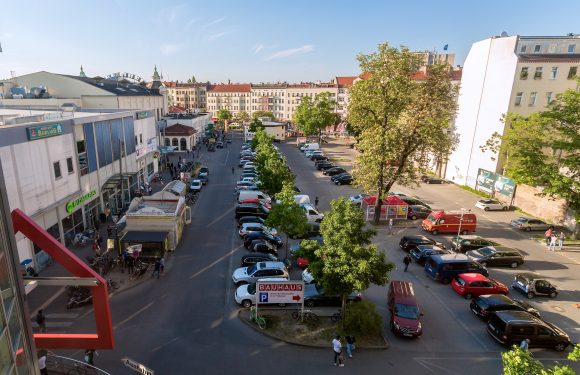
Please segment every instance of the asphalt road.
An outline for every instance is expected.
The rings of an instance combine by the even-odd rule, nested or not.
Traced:
[[[159,280],[151,279],[112,298],[111,305],[115,335],[115,349],[100,352],[94,363],[112,374],[134,374],[120,362],[125,357],[138,361],[158,374],[256,374],[285,373],[317,374],[332,371],[371,374],[395,373],[418,374],[465,374],[468,367],[471,374],[501,373],[500,348],[485,332],[485,324],[474,318],[468,308],[468,302],[456,295],[451,288],[426,279],[418,266],[412,265],[408,273],[401,272],[402,251],[398,250],[398,240],[403,233],[420,233],[418,228],[398,228],[399,233],[391,237],[380,230],[377,239],[380,248],[399,268],[392,273],[392,278],[414,281],[424,314],[423,318],[424,336],[417,340],[404,340],[394,337],[384,328],[392,348],[384,351],[358,351],[342,370],[333,367],[331,349],[316,349],[294,346],[272,340],[248,327],[237,319],[239,307],[233,299],[234,291],[231,275],[245,250],[235,230],[233,214],[234,200],[233,187],[239,171],[237,164],[241,140],[238,133],[228,148],[211,153],[204,151],[200,158],[210,169],[209,183],[194,206],[192,223],[186,227],[182,243],[168,260],[167,273]],[[495,238],[508,245],[525,242],[533,266],[557,280],[563,292],[556,300],[537,299],[533,301],[546,317],[566,330],[578,341],[579,312],[571,307],[571,302],[579,302],[577,286],[578,265],[567,262],[558,255],[551,254],[501,225],[504,213],[482,213],[478,215],[480,226],[479,234]],[[332,186],[293,145],[281,144],[280,148],[287,155],[289,163],[297,175],[297,185],[312,198],[319,196],[321,210],[328,209],[330,200],[340,195],[349,196],[356,191],[349,186]],[[417,194],[436,203],[437,207],[456,208],[472,205],[467,194],[452,186],[429,185],[421,188]],[[372,286],[363,296],[375,302],[386,322],[387,316],[385,305],[386,287]],[[80,317],[71,330],[91,329],[94,324],[89,313]],[[562,359],[566,355],[547,350],[533,350],[537,358],[548,360]],[[493,269],[492,275],[507,283],[514,271]],[[62,352],[80,359],[82,352]],[[236,166],[236,177],[231,174],[231,166]],[[554,311],[556,307],[564,309],[564,313]]]

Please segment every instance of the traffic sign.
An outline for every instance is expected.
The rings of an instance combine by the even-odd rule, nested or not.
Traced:
[[[135,361],[126,357],[121,359],[124,365],[139,373],[145,375],[154,375],[154,371]]]
[[[256,284],[256,290],[258,294],[258,303],[265,304],[297,303],[303,303],[304,285],[304,281],[258,281]]]

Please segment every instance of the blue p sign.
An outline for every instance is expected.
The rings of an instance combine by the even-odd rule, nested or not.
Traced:
[[[267,303],[268,301],[268,293],[262,292],[259,295],[259,299],[260,303]]]

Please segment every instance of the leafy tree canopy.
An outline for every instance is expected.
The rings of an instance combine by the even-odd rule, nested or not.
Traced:
[[[326,126],[333,125],[338,120],[334,112],[336,102],[330,99],[330,93],[326,92],[317,94],[314,98],[307,96],[303,97],[294,114],[293,120],[299,130],[307,136],[311,136],[316,135],[320,137],[322,132]]]
[[[264,129],[264,125],[262,123],[259,119],[255,118],[250,123],[248,130],[251,132],[255,132],[259,129]]]
[[[234,116],[234,120],[242,123],[250,121],[250,116],[247,112],[243,111],[240,111]]]
[[[187,83],[196,83],[196,81],[195,76],[192,76],[191,78],[187,80]]]
[[[220,109],[218,112],[216,117],[217,117],[219,121],[226,122],[232,119],[232,114],[229,110],[225,109]]]
[[[542,363],[534,358],[529,351],[516,346],[514,346],[511,350],[501,353],[504,375],[522,375],[526,374],[551,375],[574,375],[577,373],[569,366],[565,365],[563,366],[557,365],[546,369]],[[573,351],[568,354],[568,359],[575,362],[580,359],[580,345],[577,344],[574,348]]]
[[[252,113],[252,117],[253,119],[257,119],[261,117],[268,117],[272,119],[276,119],[271,111],[257,110],[259,111],[255,111]]]

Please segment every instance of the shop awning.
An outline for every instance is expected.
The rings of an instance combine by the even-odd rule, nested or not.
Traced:
[[[159,243],[164,242],[170,232],[162,232],[140,231],[127,231],[123,236],[120,241],[123,242],[129,242],[134,243],[138,242],[143,243]]]
[[[163,154],[173,153],[178,147],[176,146],[161,146],[163,147],[159,147],[160,153]]]
[[[102,189],[114,189],[119,187],[121,180],[122,180],[126,181],[132,177],[136,177],[137,176],[137,172],[128,172],[120,174],[116,174],[112,176],[108,179],[107,180],[103,186]],[[126,186],[125,184],[124,187]]]

